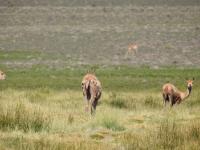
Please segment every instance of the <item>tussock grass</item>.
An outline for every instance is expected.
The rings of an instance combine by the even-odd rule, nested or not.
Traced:
[[[114,107],[121,108],[127,108],[125,101],[125,100],[118,96],[117,95],[117,94],[112,92],[109,96],[109,102],[110,100],[109,104]]]
[[[51,120],[49,116],[45,115],[39,108],[34,108],[26,106],[24,103],[20,102],[16,103],[16,104],[5,107],[1,106],[0,121],[0,129],[3,130],[21,130],[25,132],[32,131],[38,132],[42,130],[48,130],[51,124]]]
[[[173,122],[171,123],[167,121],[162,123],[161,124],[159,128],[159,130],[155,136],[155,138],[157,137],[158,141],[157,139],[156,146],[161,148],[164,149],[175,149],[178,145],[182,145],[184,141],[184,137],[182,132],[180,130],[178,125]]]
[[[192,122],[189,126],[187,131],[188,133],[188,137],[193,139],[194,140],[199,142],[200,145],[200,121],[192,121]]]
[[[146,138],[145,136],[143,137],[140,135],[131,133],[128,133],[124,134],[118,137],[120,138],[118,139],[122,145],[122,149],[123,148],[127,150],[140,149],[145,149],[145,145],[146,143],[142,143],[145,141],[146,142]]]
[[[107,144],[89,141],[85,139],[82,137],[71,136],[71,138],[69,138],[64,135],[52,135],[46,136],[48,135],[42,135],[41,137],[35,136],[37,137],[22,136],[21,134],[21,136],[9,138],[10,137],[6,137],[0,140],[4,141],[4,144],[0,147],[6,149],[10,147],[20,150],[64,150],[68,149],[73,150],[78,150],[82,149],[83,150],[94,149],[98,150],[105,149],[109,149],[113,148],[111,146]]]
[[[124,100],[119,98],[115,98],[117,99],[111,101],[110,104],[111,106],[119,108],[127,108],[127,106]]]
[[[92,128],[96,129],[101,128],[107,129],[111,131],[124,131],[126,129],[124,125],[122,124],[121,115],[116,109],[112,109],[106,108],[106,109],[102,111],[104,112],[98,113],[96,114],[90,124],[91,124]],[[115,111],[115,115],[114,113]]]
[[[123,96],[114,92],[111,92],[111,94],[109,94],[108,101],[106,101],[107,103],[113,107],[119,108],[122,109],[120,108],[129,109],[136,109],[136,103],[135,99],[131,97]]]
[[[119,122],[117,120],[117,119],[110,117],[106,117],[102,119],[100,123],[102,126],[113,131],[121,131],[126,130],[124,129],[126,128],[119,124]]]
[[[195,93],[192,93],[191,97],[188,101],[187,99],[187,104],[191,107],[199,107],[200,105],[200,92],[199,91]]]
[[[147,132],[146,134],[141,135],[130,133],[126,133],[119,138],[122,144],[125,149],[183,149],[181,148],[188,149],[195,149],[200,146],[200,141],[199,143],[200,138],[199,134],[200,130],[199,131],[200,126],[200,122],[198,121],[192,122],[191,124],[189,123],[183,125],[177,123],[173,121],[166,120],[166,121],[161,122],[157,130]]]
[[[148,107],[154,108],[158,108],[162,107],[161,103],[161,99],[160,99],[156,97],[150,96],[146,96],[144,100],[144,105]]]

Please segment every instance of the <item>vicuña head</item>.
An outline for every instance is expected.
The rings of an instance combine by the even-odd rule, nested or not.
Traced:
[[[0,70],[0,80],[5,80],[6,78],[6,74]]]
[[[95,112],[98,101],[100,99],[102,91],[101,84],[100,82],[94,74],[88,73],[83,77],[82,83],[82,87],[83,95],[87,103],[86,110],[90,109],[92,115]]]
[[[171,102],[171,106],[172,106],[177,103],[178,104],[179,104],[184,100],[190,96],[192,90],[194,78],[192,80],[188,80],[186,81],[187,85],[187,88],[185,92],[183,92],[177,89],[173,84],[169,83],[164,84],[162,89],[163,99],[166,106],[166,102]]]

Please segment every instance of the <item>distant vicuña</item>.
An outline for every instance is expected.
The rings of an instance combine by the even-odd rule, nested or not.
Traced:
[[[127,51],[125,55],[125,59],[126,58],[130,55],[135,55],[137,53],[138,49],[138,45],[136,44],[129,44],[128,47]]]

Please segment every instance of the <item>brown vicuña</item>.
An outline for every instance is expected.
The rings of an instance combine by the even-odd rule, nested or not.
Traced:
[[[138,45],[136,44],[129,44],[128,49],[128,53],[131,53],[136,54],[138,49]]]
[[[137,53],[138,49],[138,45],[136,44],[129,44],[128,47],[127,51],[125,55],[125,59],[126,58],[130,55],[135,55]]]
[[[185,92],[183,92],[177,89],[173,84],[169,83],[164,84],[162,88],[163,99],[166,106],[166,102],[171,102],[171,106],[172,106],[177,103],[178,104],[179,104],[185,99],[189,97],[191,93],[194,79],[193,77],[193,80],[187,80],[187,88]]]
[[[88,73],[83,77],[82,84],[83,95],[87,102],[86,110],[90,109],[92,115],[95,112],[97,104],[98,104],[98,100],[100,99],[102,91],[101,83],[100,82],[94,74]]]
[[[0,80],[5,80],[6,78],[6,74],[0,70]]]

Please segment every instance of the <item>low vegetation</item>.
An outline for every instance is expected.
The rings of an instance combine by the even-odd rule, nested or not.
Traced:
[[[48,130],[51,120],[50,116],[46,116],[46,114],[40,110],[40,108],[33,107],[27,106],[23,103],[21,102],[19,102],[10,106],[6,106],[6,107],[1,105],[0,120],[0,129],[5,130],[21,130],[25,132],[27,132],[33,130],[34,132],[38,132],[42,130]]]
[[[57,70],[49,68],[42,68],[42,67],[26,69],[12,70],[7,70],[7,79],[2,81],[0,85],[0,99],[1,103],[0,118],[0,146],[5,149],[107,149],[197,149],[200,145],[200,140],[199,99],[200,95],[198,90],[199,86],[198,73],[199,69],[181,69],[175,68],[151,69],[146,67],[138,68],[134,68],[122,66],[123,67],[96,68],[96,74],[103,85],[103,94],[94,116],[91,116],[89,112],[85,112],[85,103],[83,99],[80,83],[83,75],[86,70],[81,68]],[[172,108],[168,105],[164,108],[161,92],[162,84],[168,81],[175,83],[181,89],[185,89],[185,77],[196,77],[191,97]],[[84,68],[90,69],[90,65]]]
[[[157,129],[146,134],[141,135],[130,133],[126,133],[118,138],[122,143],[122,144],[125,148],[126,149],[173,149],[197,149],[197,145],[198,147],[200,143],[200,138],[199,136],[200,132],[199,127],[200,129],[200,125],[199,121],[193,121],[190,123],[185,124],[181,124],[177,123],[174,121],[164,120],[166,121],[161,122]]]

